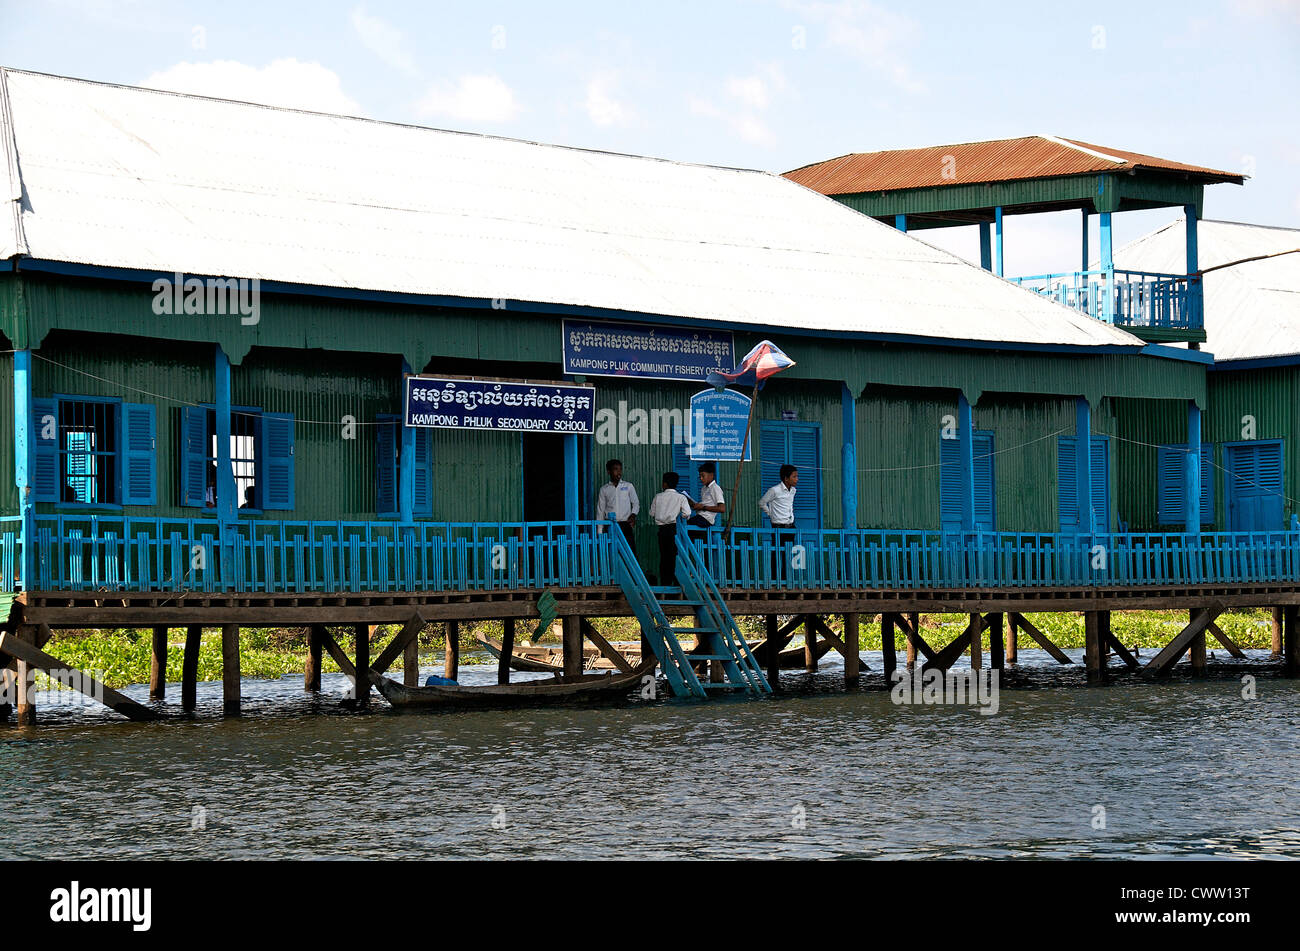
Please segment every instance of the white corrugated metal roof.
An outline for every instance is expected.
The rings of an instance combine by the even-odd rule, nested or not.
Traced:
[[[0,236],[6,255],[21,249],[21,235],[32,258],[157,271],[244,277],[344,288],[477,298],[501,298],[780,327],[1038,344],[1142,346],[1136,338],[1019,289],[961,260],[771,173],[686,164],[81,81],[9,69],[6,76],[12,134],[26,197],[15,233]]]
[[[1300,354],[1300,254],[1290,254],[1216,270],[1204,276],[1206,346],[1218,362]],[[1251,257],[1300,248],[1300,230],[1213,220],[1199,220],[1197,227],[1198,267],[1205,269]],[[1116,250],[1114,256],[1116,267],[1166,273],[1186,273],[1185,220],[1181,218]]]

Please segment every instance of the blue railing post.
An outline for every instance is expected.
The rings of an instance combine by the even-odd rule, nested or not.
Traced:
[[[1111,212],[1101,212],[1099,218],[1100,265],[1103,276],[1104,299],[1103,297],[1101,316],[1106,323],[1115,324],[1115,314],[1116,292],[1113,253]]]
[[[414,520],[415,477],[416,455],[416,429],[406,425],[405,404],[405,377],[412,373],[409,363],[404,359],[402,363],[403,385],[403,413],[399,426],[400,445],[398,465],[398,509],[400,522],[411,524]]]
[[[1194,400],[1188,400],[1188,451],[1185,458],[1185,530],[1190,536],[1199,534],[1201,526],[1200,498],[1201,494],[1202,450],[1202,425],[1201,410]]]
[[[15,485],[18,491],[21,521],[19,532],[20,557],[19,564],[19,584],[22,590],[30,590],[35,576],[36,548],[33,493],[30,478],[30,456],[32,412],[31,350],[19,349],[14,352],[13,376]]]
[[[1003,209],[1000,205],[995,208],[995,220],[994,224],[995,232],[995,273],[999,276],[1004,276],[1003,230]]]

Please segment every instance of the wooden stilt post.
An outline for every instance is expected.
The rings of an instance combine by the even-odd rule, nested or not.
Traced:
[[[982,669],[982,643],[983,637],[982,632],[983,628],[981,614],[973,613],[968,616],[973,633],[970,640],[970,665],[972,670]]]
[[[1207,661],[1206,638],[1204,630],[1192,639],[1189,650],[1189,654],[1193,677],[1205,677],[1207,670]],[[1197,611],[1193,608],[1189,613],[1189,623],[1196,620]]]
[[[989,615],[989,644],[990,664],[991,668],[1000,670],[1004,668],[1005,663],[1004,646],[1004,632],[1003,627],[1005,618],[1003,613],[996,612]]]
[[[884,612],[881,616],[881,641],[885,682],[884,686],[886,690],[890,689],[893,685],[894,674],[897,666],[895,623],[894,613]],[[857,615],[853,615],[856,621]]]
[[[241,711],[239,625],[235,624],[222,625],[223,691],[223,708],[225,716],[238,717]]]
[[[780,668],[779,651],[776,644],[779,628],[777,615],[770,614],[765,616],[766,636],[769,649],[767,655],[767,672],[766,677],[773,691],[780,692]]]
[[[460,634],[458,621],[446,621],[445,629],[444,676],[455,681],[459,674],[459,646]]]
[[[188,713],[195,711],[198,666],[202,634],[202,626],[188,626],[186,630],[182,668],[182,711]]]
[[[1274,607],[1271,613],[1272,628],[1271,655],[1274,659],[1281,658],[1283,651],[1283,621],[1284,613],[1282,607]]]
[[[1086,611],[1085,616],[1085,653],[1087,676],[1087,683],[1091,686],[1105,685],[1106,680],[1106,669],[1105,656],[1102,650],[1102,624],[1099,611]]]
[[[1283,637],[1284,675],[1291,678],[1300,677],[1300,606],[1291,605],[1284,608],[1284,630]]]
[[[1005,661],[1015,665],[1018,661],[1018,621],[1019,615],[1015,613],[1008,613],[1007,618],[1008,626],[1005,641]]]
[[[371,687],[369,675],[370,665],[370,641],[376,626],[363,624],[354,626],[355,646],[354,675],[354,696],[358,709],[368,709]]]
[[[319,692],[321,687],[322,647],[326,627],[322,624],[313,624],[308,627],[308,653],[305,664],[304,673],[304,691]]]
[[[26,661],[15,658],[15,702],[16,722],[18,726],[34,725],[36,721],[36,708],[34,700],[34,668]],[[16,638],[24,643],[35,644],[33,629],[27,626],[20,626],[15,634]]]
[[[906,635],[906,665],[908,670],[914,669],[916,664],[917,652],[916,638],[920,633],[920,615],[916,613],[912,613],[909,617],[911,629]]]
[[[502,649],[499,657],[497,677],[499,685],[508,685],[510,681],[510,661],[513,651],[515,639],[515,619],[506,617],[503,621]]]
[[[858,613],[845,613],[844,618],[844,641],[847,653],[844,659],[845,669],[845,684],[846,690],[855,689],[858,685],[860,677],[860,660],[859,656],[860,642],[860,618]]]
[[[410,639],[403,649],[403,685],[409,687],[419,686],[420,673],[419,664],[419,635]]]
[[[814,624],[806,622],[804,626],[804,646],[806,671],[810,673],[815,672],[818,668],[818,663],[816,650],[817,644],[817,632]]]
[[[152,632],[149,700],[154,701],[161,701],[165,699],[166,676],[168,652],[168,627],[153,627]]]
[[[565,676],[574,676],[582,674],[584,663],[583,638],[581,626],[581,618],[577,615],[564,615],[562,623],[562,633],[563,667]]]
[[[15,692],[16,676],[12,666],[14,662],[10,661],[8,666],[0,667],[0,723],[7,723],[12,712],[12,707],[15,700]]]

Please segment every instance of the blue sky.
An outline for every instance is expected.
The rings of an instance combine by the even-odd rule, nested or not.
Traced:
[[[1251,174],[1246,187],[1222,185],[1207,189],[1206,216],[1300,227],[1300,0],[1052,5],[1035,2],[905,4],[888,0],[662,0],[653,4],[482,2],[161,3],[154,0],[5,0],[0,8],[0,64],[119,83],[141,84],[358,114],[389,120],[708,163],[783,170],[849,152],[1048,133]],[[1005,231],[1008,274],[1075,268],[1078,216],[1036,216],[1009,220]],[[1116,216],[1117,240],[1126,241],[1174,217],[1173,210]],[[973,229],[926,233],[926,238],[969,256],[977,254]]]

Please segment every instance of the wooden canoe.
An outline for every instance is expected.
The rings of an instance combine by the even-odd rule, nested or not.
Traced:
[[[510,669],[522,672],[556,673],[563,670],[563,649],[558,646],[516,646],[509,662]],[[779,655],[780,669],[802,669],[806,663],[804,646],[783,650]],[[615,665],[595,648],[585,648],[584,653],[584,670],[615,670]],[[633,666],[640,661],[640,644],[613,644]],[[499,659],[503,649],[501,643],[479,634],[477,640],[484,649]],[[817,659],[823,658],[832,648],[831,642],[825,639],[818,639],[815,651]],[[749,646],[760,666],[765,666],[764,656],[760,650],[765,641],[750,641]]]
[[[492,707],[525,705],[552,702],[575,702],[616,697],[640,686],[643,676],[653,676],[655,662],[649,662],[626,674],[587,674],[510,684],[407,687],[370,670],[371,680],[382,695],[396,709],[439,707]]]

